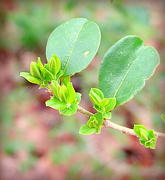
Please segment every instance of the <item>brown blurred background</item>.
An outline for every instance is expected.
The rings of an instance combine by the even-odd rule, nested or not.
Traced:
[[[144,89],[135,96],[133,100],[123,106],[116,108],[113,113],[112,121],[125,126],[132,128],[134,123],[140,123],[151,129],[154,128],[156,131],[165,132],[165,125],[160,117],[165,111],[165,22],[164,18],[165,6],[165,0],[129,0],[115,0],[111,1],[107,0],[53,0],[30,0],[26,1],[16,0],[0,0],[0,99],[1,104],[0,113],[1,128],[0,175],[0,180],[108,180],[165,180],[165,140],[158,140],[156,149],[152,150],[143,147],[137,138],[121,133],[111,129],[103,129],[101,134],[97,135],[83,136],[78,133],[80,126],[87,121],[87,117],[79,113],[70,117],[60,116],[58,111],[45,106],[45,102],[50,96],[42,90],[38,90],[38,85],[30,84],[18,74],[23,71],[29,71],[29,66],[31,61],[36,61],[38,56],[46,63],[45,52],[45,48],[48,37],[52,30],[61,23],[72,18],[80,17],[84,17],[97,23],[101,30],[102,38],[100,48],[96,56],[93,61],[86,70],[72,77],[72,81],[77,91],[83,93],[81,106],[93,112],[92,104],[89,100],[88,94],[91,87],[97,87],[98,82],[97,78],[99,66],[103,56],[110,46],[123,37],[127,35],[136,35],[141,37],[144,41],[146,45],[150,45],[156,48],[160,55],[161,62],[153,76],[146,83]]]

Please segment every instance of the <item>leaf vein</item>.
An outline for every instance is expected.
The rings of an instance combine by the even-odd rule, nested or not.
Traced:
[[[86,20],[79,30],[76,37],[72,47],[69,54],[68,59],[67,59],[65,64],[64,71],[65,72],[68,65],[73,51],[77,40],[82,29],[84,25],[87,21]]]
[[[138,54],[137,56],[132,63],[129,68],[125,75],[121,81],[121,82],[118,87],[114,94],[114,96],[115,98],[119,90],[127,76],[134,64],[138,58]],[[144,47],[144,46],[140,48],[139,53]]]

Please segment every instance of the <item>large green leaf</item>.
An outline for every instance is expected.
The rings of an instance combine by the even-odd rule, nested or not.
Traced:
[[[136,36],[126,36],[120,40],[109,49],[105,55],[102,63],[101,64],[99,78],[99,87],[107,98],[116,97],[116,107],[131,100],[136,93],[143,88],[145,84],[145,80],[149,78],[153,74],[156,67],[159,63],[159,56],[157,52],[153,47],[149,46],[143,46],[143,40]]]
[[[62,65],[61,69],[64,70],[64,76],[71,75],[72,75],[83,70],[91,62],[95,55],[98,49],[100,43],[101,35],[99,28],[96,23],[95,23],[84,18],[77,18],[70,20],[60,25],[53,31],[48,39],[47,45],[46,48],[46,53],[47,59],[51,58],[52,54],[56,54],[60,59],[62,63]]]

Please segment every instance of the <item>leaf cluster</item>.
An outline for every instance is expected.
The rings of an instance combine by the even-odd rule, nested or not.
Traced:
[[[24,72],[23,71],[20,75],[28,80],[29,82],[34,83],[40,85],[39,89],[40,88],[47,88],[48,90],[52,95],[50,99],[46,101],[46,106],[52,107],[53,108],[57,110],[62,114],[66,115],[70,115],[75,114],[78,108],[78,103],[79,103],[81,99],[81,95],[80,93],[76,93],[71,82],[70,81],[70,77],[62,77],[63,73],[64,72],[60,69],[61,67],[61,62],[57,55],[53,54],[51,58],[48,61],[48,63],[43,65],[40,59],[41,58],[38,58],[38,62],[31,62],[30,67],[30,73]]]
[[[21,72],[20,75],[21,76],[28,80],[29,82],[40,85],[40,88],[48,87],[49,82],[51,82],[53,80],[57,80],[62,74],[61,70],[59,73],[59,71],[61,66],[61,62],[57,55],[53,54],[51,58],[49,59],[47,64],[43,65],[40,58],[38,56],[38,61],[36,62],[31,62],[30,67],[30,73],[26,72]]]
[[[52,95],[51,99],[46,101],[46,106],[48,106],[53,108],[57,110],[62,114],[70,116],[71,115],[76,113],[78,108],[78,103],[79,103],[81,99],[81,95],[80,93],[76,93],[74,88],[73,87],[72,83],[68,80],[70,80],[70,77],[66,77],[62,82],[62,85],[59,84],[58,81],[53,80],[51,84],[51,89],[53,93],[53,97]]]
[[[80,134],[84,134],[87,135],[95,133],[98,134],[101,132],[101,127],[102,129],[104,119],[106,118],[110,119],[111,117],[111,113],[110,111],[115,107],[116,103],[116,98],[104,98],[104,95],[101,90],[100,90],[96,88],[91,88],[89,95],[91,101],[93,102],[94,106],[93,106],[98,112],[92,116],[90,118],[87,122],[86,124],[81,126],[79,132]]]
[[[103,93],[100,89],[94,88],[93,87],[90,91],[89,95],[90,99],[93,103],[94,104],[94,108],[99,112],[103,114],[103,118],[111,118],[111,114],[110,111],[113,110],[116,104],[116,98],[104,98],[104,94]]]
[[[89,135],[94,133],[99,134],[101,131],[102,126],[104,119],[102,113],[97,113],[92,116],[90,118],[85,125],[82,125],[79,130],[79,132],[80,134]]]
[[[134,125],[134,131],[139,138],[140,138],[139,141],[140,139],[140,144],[141,144],[148,148],[155,149],[156,145],[156,137],[154,133],[154,130],[150,130],[146,129],[147,128],[143,125]]]

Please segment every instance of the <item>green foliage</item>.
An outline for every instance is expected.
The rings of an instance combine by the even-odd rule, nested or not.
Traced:
[[[96,88],[92,88],[90,91],[89,96],[94,105],[94,108],[99,112],[90,117],[90,118],[86,124],[81,126],[79,132],[80,134],[84,134],[87,135],[95,133],[98,134],[101,132],[102,125],[105,118],[111,119],[111,112],[108,111],[110,111],[115,107],[116,103],[116,99],[114,98],[104,98],[102,91]]]
[[[78,103],[79,103],[81,99],[81,95],[80,93],[76,93],[71,82],[70,81],[70,77],[61,78],[61,75],[63,75],[63,71],[60,71],[61,63],[61,62],[57,55],[52,55],[52,56],[48,61],[48,63],[43,65],[41,62],[40,58],[38,58],[38,62],[31,62],[30,67],[30,73],[22,72],[20,75],[28,80],[29,82],[34,83],[40,85],[40,88],[46,88],[54,95],[50,97],[52,98],[51,99],[46,101],[46,106],[52,107],[53,108],[57,110],[62,114],[70,116],[70,115],[75,114],[78,108]]]
[[[104,57],[103,61],[101,64],[99,78],[99,87],[102,91],[105,97],[116,97],[116,107],[129,101],[130,101],[137,92],[142,89],[145,84],[145,80],[149,78],[153,73],[156,67],[159,63],[159,56],[156,50],[152,47],[143,45],[143,40],[136,36],[126,36],[113,45],[107,52]],[[147,63],[147,68],[146,66]]]
[[[94,133],[99,134],[101,131],[101,129],[103,125],[102,125],[104,120],[103,115],[102,113],[97,113],[92,116],[90,118],[86,124],[81,126],[79,132],[80,134],[89,135]]]
[[[51,95],[50,99],[46,101],[46,105],[57,110],[62,114],[69,116],[75,114],[79,107],[78,105],[81,100],[81,94],[76,92],[71,81],[70,75],[71,76],[87,67],[94,57],[97,52],[100,42],[100,32],[99,28],[95,23],[84,18],[77,18],[68,21],[58,26],[51,34],[48,40],[46,48],[47,64],[42,64],[39,57],[38,61],[30,63],[30,73],[25,72],[20,74],[30,82],[40,85],[40,88],[46,88]],[[157,51],[152,47],[143,45],[143,40],[136,36],[126,36],[115,44],[107,51],[101,64],[99,78],[99,88],[92,88],[89,93],[90,100],[92,101],[97,112],[90,117],[86,124],[81,126],[79,132],[80,134],[89,135],[94,133],[99,134],[103,125],[104,119],[111,119],[111,112],[115,107],[125,103],[132,99],[137,92],[142,89],[145,84],[145,80],[149,78],[153,73],[156,67],[159,63],[159,57]],[[156,138],[153,130],[148,130],[142,125],[134,125],[134,131],[140,139],[140,143],[146,147],[155,148],[156,144]]]
[[[82,134],[86,135],[90,135],[94,133],[95,133],[96,128],[94,127],[92,128],[90,127],[86,124],[85,124],[81,126],[79,130],[79,133]]]
[[[29,82],[40,85],[40,88],[47,87],[49,82],[53,81],[51,80],[56,80],[61,72],[59,72],[61,64],[60,60],[57,55],[52,55],[52,56],[48,62],[47,64],[43,65],[40,58],[38,58],[38,62],[31,62],[30,67],[30,73],[24,72],[20,73],[20,77],[21,76],[28,80]]]
[[[71,82],[69,82],[70,78],[65,78],[62,82],[63,84],[61,85],[57,82],[59,81],[52,80],[51,84],[51,88],[53,95],[50,100],[47,100],[45,105],[53,108],[57,110],[62,114],[70,116],[70,115],[75,114],[78,108],[78,103],[79,103],[81,99],[81,95],[80,93],[76,93]]]
[[[69,115],[75,114],[78,108],[78,106],[79,100],[78,100],[81,96],[81,94],[79,93],[73,93],[72,96],[73,94],[72,98],[72,102],[71,99],[68,98],[71,97],[71,94],[68,94],[69,92],[66,86],[62,85],[64,86],[60,86],[59,97],[55,97],[55,95],[51,97],[51,99],[46,101],[46,106],[52,107],[53,108],[57,110],[59,110],[60,113],[66,115],[71,116]]]
[[[90,91],[89,95],[92,102],[93,102],[94,106],[94,107],[97,111],[102,113],[104,118],[111,118],[111,113],[108,111],[110,111],[115,107],[116,103],[116,98],[104,98],[104,96],[101,90],[100,90],[96,88],[92,88]]]
[[[136,134],[140,139],[140,144],[141,144],[148,148],[155,149],[156,145],[156,137],[154,133],[154,130],[150,130],[146,129],[147,128],[143,125],[134,125],[134,131]]]
[[[98,49],[100,42],[101,36],[99,27],[95,23],[84,18],[75,18],[64,23],[59,26],[53,31],[48,39],[47,45],[46,48],[46,53],[47,59],[51,58],[52,54],[57,54],[60,59],[62,63],[61,69],[64,71],[64,76],[73,75],[77,72],[79,72],[83,70],[83,69],[87,67],[94,57]]]

